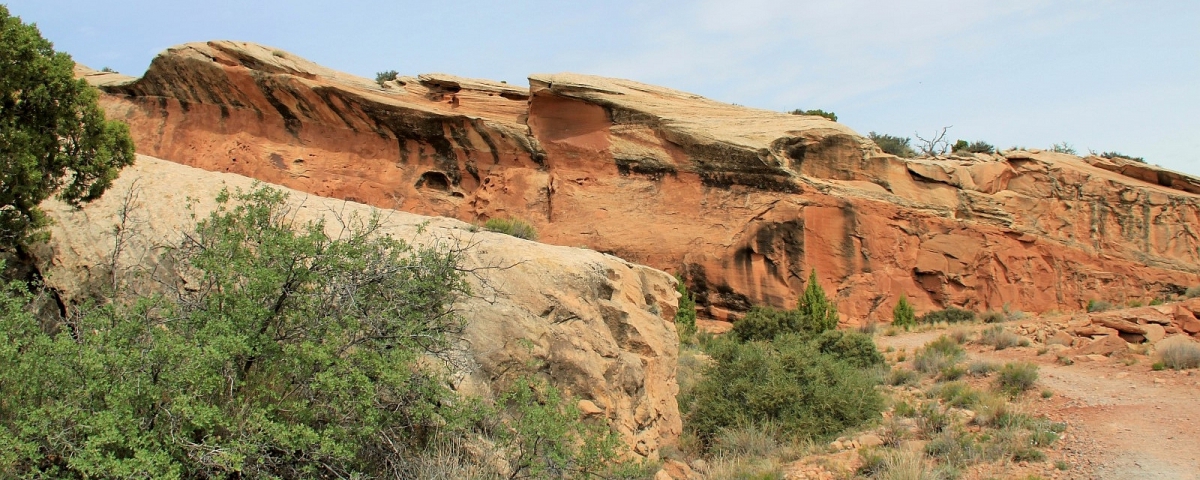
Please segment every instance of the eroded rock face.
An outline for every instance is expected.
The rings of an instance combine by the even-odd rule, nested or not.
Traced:
[[[635,452],[654,458],[662,445],[675,443],[682,429],[676,398],[677,335],[672,322],[677,304],[674,279],[665,273],[590,250],[541,244],[490,232],[477,232],[468,224],[449,218],[433,218],[395,211],[385,213],[385,226],[380,232],[414,243],[467,246],[463,266],[476,272],[468,277],[474,295],[459,302],[459,311],[468,322],[456,390],[486,397],[521,374],[543,375],[567,393],[591,404],[588,414],[608,417]],[[115,226],[120,222],[123,205],[130,205],[118,271],[156,267],[155,247],[177,243],[183,231],[194,224],[186,204],[195,198],[194,210],[201,219],[215,207],[214,198],[223,187],[252,189],[252,178],[211,172],[139,155],[136,165],[123,171],[118,181],[103,198],[78,210],[50,200],[43,206],[54,221],[49,244],[37,247],[34,252],[48,285],[60,292],[67,306],[79,302],[110,278]],[[341,227],[338,218],[367,217],[372,207],[292,191],[290,200],[299,223],[324,218],[332,236]]]
[[[1044,152],[1018,152],[933,159],[903,159],[880,152],[874,144],[844,126],[820,117],[790,115],[723,104],[679,91],[623,80],[566,74],[530,76],[530,89],[445,75],[406,76],[382,85],[320,67],[291,55],[252,44],[213,42],[175,47],[157,58],[142,79],[95,76],[110,115],[131,123],[140,152],[209,170],[238,173],[319,195],[471,221],[514,215],[535,224],[544,242],[590,248],[685,275],[710,317],[728,318],[756,303],[792,306],[811,268],[816,268],[827,291],[835,293],[845,322],[887,321],[898,296],[907,294],[919,311],[951,305],[981,310],[1008,307],[1035,312],[1082,308],[1089,298],[1118,300],[1174,294],[1200,282],[1200,198],[1197,179],[1149,166]]]

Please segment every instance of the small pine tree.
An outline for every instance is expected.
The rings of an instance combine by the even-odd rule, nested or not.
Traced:
[[[695,302],[682,277],[677,274],[677,290],[681,295],[678,305],[675,321],[677,332],[681,340],[686,341],[692,337],[696,332],[696,317]]]
[[[908,327],[915,326],[916,322],[914,309],[907,300],[906,296],[902,294],[893,311],[893,325],[899,327]]]
[[[819,283],[815,269],[811,273],[805,290],[798,301],[797,312],[807,321],[812,333],[819,333],[836,328],[839,319],[835,304],[828,299]]]

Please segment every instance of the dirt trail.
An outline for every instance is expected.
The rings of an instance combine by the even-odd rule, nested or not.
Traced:
[[[1151,371],[1149,359],[1142,357],[1137,363],[1128,366],[1115,359],[1060,365],[1053,354],[1037,355],[1037,347],[1023,347],[997,351],[978,345],[968,345],[969,361],[979,359],[997,362],[1030,361],[1039,365],[1038,388],[1051,390],[1055,394],[1050,400],[1034,400],[1029,403],[1030,413],[1046,415],[1055,420],[1068,422],[1069,430],[1050,458],[1066,460],[1073,467],[1056,478],[1083,479],[1161,479],[1200,480],[1200,372]],[[938,337],[943,331],[929,331],[876,338],[881,348],[894,347],[911,351]]]

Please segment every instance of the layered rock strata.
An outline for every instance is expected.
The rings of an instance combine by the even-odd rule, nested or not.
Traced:
[[[719,103],[692,94],[630,81],[570,74],[531,75],[529,88],[439,74],[403,77],[380,83],[329,70],[288,53],[244,42],[205,42],[172,48],[160,55],[141,79],[80,71],[106,92],[103,101],[110,115],[130,123],[140,152],[209,170],[236,173],[319,195],[474,222],[515,215],[536,225],[543,241],[560,245],[585,246],[685,276],[707,314],[716,318],[734,317],[754,303],[792,306],[813,267],[836,298],[845,322],[887,321],[899,295],[907,295],[920,311],[951,305],[980,310],[1007,308],[1031,311],[1079,309],[1091,298],[1115,301],[1170,296],[1200,282],[1200,180],[1145,164],[1035,151],[929,159],[905,159],[882,153],[873,143],[846,127],[820,117],[791,115]]]

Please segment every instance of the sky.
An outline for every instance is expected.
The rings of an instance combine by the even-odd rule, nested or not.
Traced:
[[[331,68],[371,78],[379,71],[396,70],[405,75],[437,72],[523,84],[530,73],[574,72],[625,78],[696,93],[715,100],[771,110],[820,109],[837,113],[840,122],[858,131],[926,137],[947,126],[949,139],[983,140],[999,147],[1046,148],[1065,141],[1080,153],[1118,151],[1175,170],[1200,176],[1200,2],[1193,0],[1105,1],[992,0],[824,1],[787,0],[695,1],[429,1],[211,0],[204,2],[132,0],[9,0],[10,12],[38,25],[44,37],[85,65],[140,76],[156,54],[175,44],[221,39],[257,42],[290,52]]]

